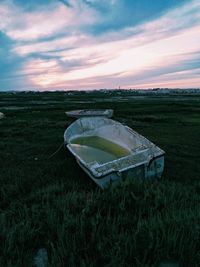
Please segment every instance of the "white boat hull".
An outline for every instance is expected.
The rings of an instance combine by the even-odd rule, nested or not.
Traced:
[[[113,115],[113,110],[111,109],[85,109],[81,110],[74,110],[65,112],[68,117],[74,118],[91,117],[97,116],[102,117],[111,118]]]
[[[93,117],[89,118],[83,118],[79,119],[69,126],[65,132],[64,137],[65,144],[69,150],[75,157],[80,166],[91,178],[96,184],[102,188],[105,188],[113,184],[117,184],[122,182],[126,179],[130,179],[134,178],[139,179],[145,179],[160,178],[164,169],[164,151],[142,136],[128,127],[123,125],[120,123],[106,118]],[[87,137],[90,136],[96,136],[104,138],[113,142],[129,150],[129,155],[118,158],[114,160],[102,163],[95,160],[95,156],[90,162],[86,162],[73,148],[71,141],[76,137]]]

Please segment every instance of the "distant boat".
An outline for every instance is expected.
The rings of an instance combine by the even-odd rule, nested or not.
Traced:
[[[65,112],[68,117],[79,118],[83,117],[87,117],[100,116],[110,118],[113,116],[113,110],[111,109],[84,109],[82,110],[77,110],[69,111]]]
[[[4,113],[0,112],[0,119],[1,119],[5,117]]]
[[[92,178],[94,182],[102,188],[106,188],[111,184],[115,184],[121,182],[127,178],[139,178],[144,179],[161,177],[164,167],[164,151],[151,142],[147,139],[130,128],[116,121],[107,118],[99,117],[84,117],[77,120],[67,128],[64,134],[64,140],[65,144],[69,150],[75,157],[81,168]]]

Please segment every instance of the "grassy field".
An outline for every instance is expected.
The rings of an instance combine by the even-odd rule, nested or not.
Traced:
[[[66,266],[106,266],[165,267],[169,266],[196,267],[200,266],[200,136],[200,96],[140,96],[129,94],[119,95],[94,92],[89,94],[79,93],[72,95],[57,92],[53,93],[20,93],[14,94],[0,93],[0,111],[6,115],[0,122],[0,266],[34,266],[34,259],[39,249],[44,249],[48,256],[48,266],[57,267]],[[133,179],[125,182],[122,186],[101,191],[78,166],[73,157],[62,147],[55,155],[51,156],[63,142],[63,132],[72,121],[64,115],[64,111],[82,108],[114,108],[114,119],[129,126],[151,140],[166,152],[165,163],[165,170],[161,180],[150,182],[137,181]]]

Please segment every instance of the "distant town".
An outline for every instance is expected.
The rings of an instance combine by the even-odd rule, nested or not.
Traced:
[[[135,89],[129,88],[131,89],[125,89],[122,88],[118,89],[102,89],[98,90],[98,91],[102,92],[109,94],[114,92],[114,93],[118,94],[129,93],[141,95],[154,94],[165,94],[169,95],[176,94],[200,94],[200,88],[190,88],[186,89],[176,88],[172,89],[166,88],[161,88],[143,89]],[[86,90],[86,92],[90,93],[91,91],[92,90]],[[97,90],[95,90],[92,91],[97,91]],[[74,92],[73,90],[72,92]]]
[[[167,88],[159,88],[139,89],[134,89],[132,88],[128,89],[124,89],[120,87],[118,88],[108,89],[106,88],[90,90],[92,89],[78,89],[74,90],[60,89],[51,89],[44,90],[36,89],[20,91],[11,90],[9,91],[0,91],[0,93],[14,94],[21,93],[37,93],[39,92],[44,93],[48,93],[52,92],[53,93],[57,92],[63,93],[66,95],[77,95],[81,93],[82,94],[91,94],[95,93],[104,94],[115,96],[121,96],[134,95],[138,96],[143,95],[191,95],[200,95],[200,88],[190,88],[186,89],[178,88],[171,89]]]

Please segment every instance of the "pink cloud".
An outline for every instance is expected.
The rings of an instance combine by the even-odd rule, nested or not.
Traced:
[[[148,87],[153,84],[157,87],[164,85],[172,86],[183,83],[183,86],[188,85],[190,80],[191,84],[197,84],[200,79],[191,73],[191,79],[187,78],[184,84],[184,73],[174,74],[162,74],[158,77],[145,76],[146,71],[157,68],[158,70],[166,66],[174,66],[176,62],[180,62],[184,59],[191,59],[195,56],[192,53],[200,50],[200,2],[196,0],[169,12],[158,19],[135,27],[130,27],[117,32],[111,32],[98,37],[85,33],[80,32],[83,25],[88,25],[100,20],[99,15],[87,5],[81,6],[75,0],[70,2],[74,8],[66,8],[66,6],[57,3],[51,4],[48,10],[33,11],[28,13],[19,8],[14,8],[12,1],[7,1],[6,4],[0,4],[0,11],[2,18],[0,22],[0,28],[11,38],[16,41],[16,45],[12,51],[19,56],[26,58],[24,66],[20,73],[28,75],[32,85],[39,87],[47,88],[52,87],[56,88],[65,86],[73,88],[78,87],[112,87],[118,83],[127,87]],[[40,38],[48,37],[58,33],[65,33],[65,36],[56,38],[48,41],[39,41]],[[40,59],[32,57],[35,52]],[[193,16],[191,24],[191,11]],[[141,78],[136,79],[137,76]]]
[[[46,37],[51,36],[59,32],[70,32],[75,31],[82,25],[94,23],[97,18],[97,15],[94,10],[90,9],[86,4],[84,7],[84,11],[77,5],[73,8],[67,8],[63,5],[57,2],[48,6],[48,9],[46,8],[39,11],[26,12],[21,8],[14,5],[12,1],[4,2],[0,5],[0,11],[1,17],[0,28],[12,39],[19,41],[26,41],[35,40]]]

